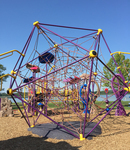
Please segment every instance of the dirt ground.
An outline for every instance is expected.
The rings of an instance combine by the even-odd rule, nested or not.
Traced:
[[[20,115],[16,112],[15,116],[13,117],[6,117],[0,118],[0,150],[52,150],[86,150],[90,149],[95,150],[130,150],[130,116],[115,116],[113,111],[111,116],[108,115],[101,123],[100,125],[102,129],[102,134],[96,137],[95,137],[91,140],[86,139],[82,141],[78,139],[68,140],[46,139],[42,138],[37,135],[33,134],[27,130],[28,126],[23,118],[21,119]],[[127,111],[128,115],[130,111]]]

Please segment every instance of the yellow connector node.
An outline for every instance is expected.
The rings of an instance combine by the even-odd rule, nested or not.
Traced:
[[[130,92],[130,87],[126,88],[123,89],[129,92]]]
[[[40,28],[38,24],[40,23],[37,21],[32,24],[37,27],[39,29]]]
[[[56,44],[53,46],[56,48],[58,48],[58,45]]]
[[[10,89],[7,89],[7,93],[8,95],[12,95],[13,93],[12,89],[8,88]]]
[[[97,74],[97,72],[92,73],[96,76]]]
[[[83,134],[80,134],[80,141],[86,140],[85,139],[84,137],[83,139]]]
[[[89,57],[91,58],[95,58],[97,55],[96,51],[95,50],[91,50],[89,53]]]
[[[120,66],[116,68],[118,69],[122,68],[120,67]]]
[[[16,74],[16,72],[12,70],[11,72],[12,76],[14,74]]]
[[[33,125],[29,127],[33,128],[35,126]]]
[[[103,32],[102,29],[98,29],[97,35],[98,35]]]

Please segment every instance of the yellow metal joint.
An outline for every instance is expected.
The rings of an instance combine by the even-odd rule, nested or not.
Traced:
[[[97,72],[94,72],[93,75],[97,76]]]
[[[97,35],[98,35],[103,32],[102,29],[98,29]]]
[[[13,93],[13,91],[10,87],[8,90],[7,88],[7,93],[8,95],[12,95]]]
[[[33,128],[35,126],[33,125],[29,127]]]
[[[91,58],[95,58],[97,55],[96,51],[95,50],[91,50],[89,53],[89,57]]]
[[[57,50],[58,46],[56,43],[54,46]]]
[[[40,28],[38,24],[40,23],[37,21],[32,24],[37,27],[39,29]]]
[[[12,70],[11,71],[12,76],[14,74],[16,74],[16,72]]]
[[[127,89],[126,87],[123,89],[129,92],[130,92],[130,85]]]
[[[122,67],[118,66],[117,69],[120,69]]]
[[[85,139],[84,137],[83,139],[83,134],[80,134],[80,141],[86,140]]]

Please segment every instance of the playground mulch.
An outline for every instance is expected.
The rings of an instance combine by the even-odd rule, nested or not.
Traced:
[[[116,150],[129,150],[130,148],[130,115],[129,117],[130,111],[128,110],[126,111],[128,115],[129,116],[115,116],[114,113],[114,109],[111,113],[111,117],[109,114],[100,124],[100,125],[102,129],[102,134],[98,135],[90,140],[86,139],[82,141],[78,140],[80,139],[67,140],[59,139],[61,140],[49,138],[48,139],[37,136],[39,135],[34,134],[30,131],[28,131],[28,126],[23,118],[21,120],[21,118],[18,112],[15,112],[15,116],[13,117],[6,117],[0,118],[0,150],[52,150],[84,150],[88,149],[97,150],[111,150],[109,149]]]

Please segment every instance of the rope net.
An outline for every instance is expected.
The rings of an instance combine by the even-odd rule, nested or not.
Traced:
[[[85,129],[88,123],[92,121],[96,122],[98,124],[108,115],[113,108],[120,104],[121,108],[116,110],[117,114],[121,114],[121,110],[125,116],[125,111],[119,101],[126,95],[127,91],[124,90],[124,87],[129,87],[125,80],[129,81],[129,77],[126,76],[129,74],[129,69],[130,61],[123,58],[122,54],[120,55],[120,59],[123,63],[120,68],[119,72],[116,73],[115,69],[119,64],[116,62],[114,57],[110,55],[111,53],[109,48],[102,33],[98,34],[97,35],[98,31],[85,30],[78,30],[66,29],[62,32],[63,28],[55,30],[60,33],[69,34],[67,35],[60,35],[57,33],[46,28],[40,23],[36,33],[32,33],[35,35],[36,39],[32,38],[28,44],[25,49],[22,53],[25,53],[25,57],[23,61],[19,59],[15,69],[17,78],[14,80],[11,79],[10,84],[10,89],[17,92],[17,95],[14,91],[12,95],[11,95],[14,99],[17,98],[22,102],[23,107],[22,112],[22,116],[28,123],[29,127],[42,123],[52,122],[62,127],[68,132],[78,138],[81,133],[85,138],[89,134],[85,135]],[[109,88],[111,90],[111,94],[103,96],[101,93],[105,87]],[[91,50],[96,50],[96,57],[90,55]],[[111,56],[112,63],[107,63],[109,58],[105,56],[107,55]],[[115,95],[113,102],[109,103],[109,99]],[[79,121],[79,126],[75,127],[73,123]],[[103,118],[99,119],[100,114],[104,114]],[[105,43],[102,47],[101,45],[101,41]],[[124,75],[124,69],[126,73],[125,78]],[[110,66],[108,65],[113,64]]]

